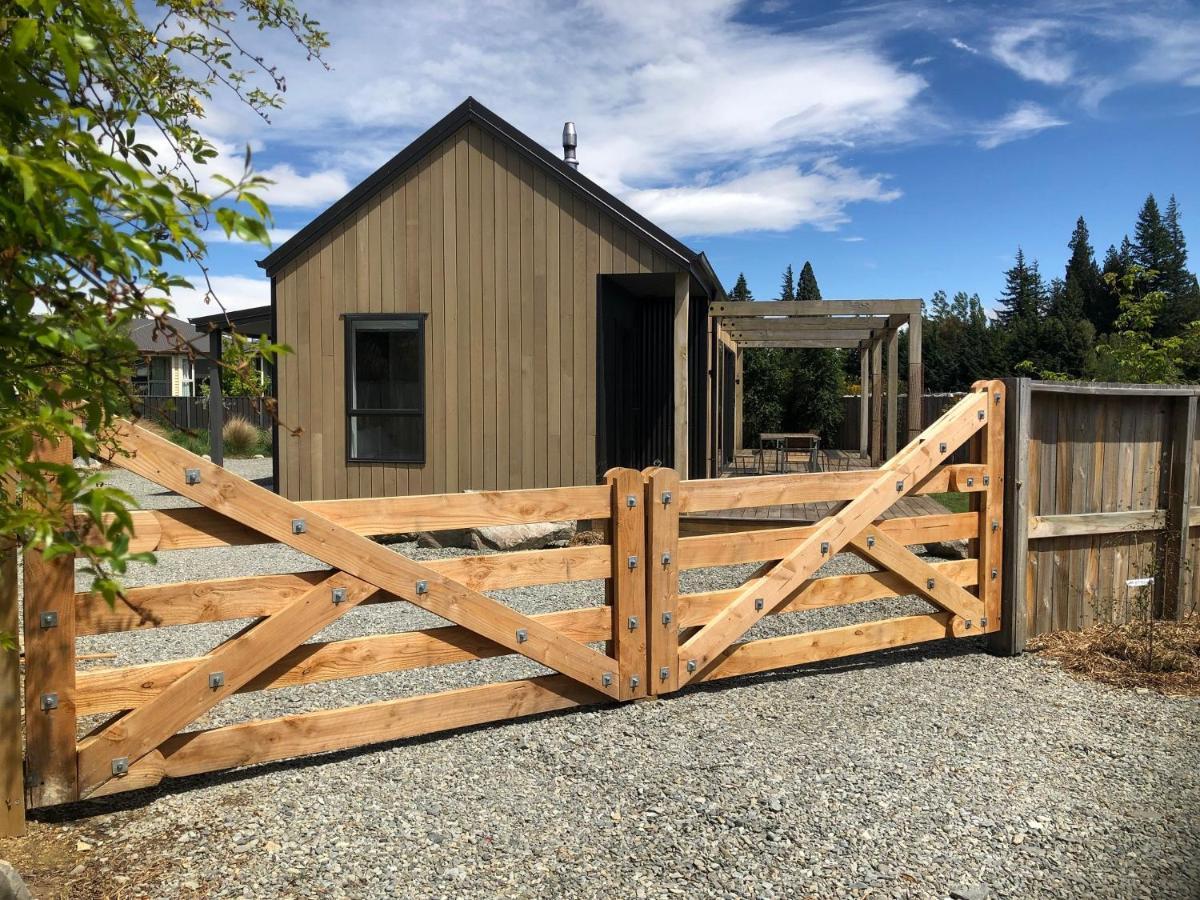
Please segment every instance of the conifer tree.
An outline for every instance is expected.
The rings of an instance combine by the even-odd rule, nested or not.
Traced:
[[[821,294],[811,263],[807,260],[802,269],[797,290],[797,299],[801,301],[818,301],[822,299]]]
[[[1086,317],[1093,325],[1096,333],[1108,333],[1116,316],[1116,306],[1111,293],[1105,285],[1091,245],[1089,232],[1084,218],[1080,215],[1068,245],[1071,252],[1065,271],[1063,301],[1058,310],[1059,314],[1074,317]]]
[[[782,301],[794,301],[796,297],[795,281],[792,266],[788,264],[782,276],[779,299]]]
[[[748,286],[744,273],[740,273],[733,288],[729,293],[731,301],[741,302],[754,300],[753,296]]]

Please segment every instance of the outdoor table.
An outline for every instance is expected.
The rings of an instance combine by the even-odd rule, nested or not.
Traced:
[[[814,433],[800,432],[764,432],[760,434],[759,449],[765,466],[764,444],[769,443],[774,443],[776,452],[776,472],[787,471],[787,452],[793,449],[814,452],[820,447],[820,436]],[[804,446],[793,446],[793,442],[804,442]]]

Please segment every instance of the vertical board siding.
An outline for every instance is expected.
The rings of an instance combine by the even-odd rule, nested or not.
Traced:
[[[683,271],[682,267],[587,198],[551,176],[511,146],[472,124],[460,129],[276,274],[278,340],[294,349],[278,363],[281,493],[292,500],[328,499],[596,483],[596,342],[598,277],[602,274]],[[425,312],[426,456],[424,464],[346,463],[344,314],[367,312]]]
[[[1164,510],[1169,500],[1171,460],[1183,450],[1172,445],[1178,410],[1184,408],[1171,397],[1154,395],[1087,393],[1073,394],[1040,390],[1034,382],[1029,416],[1028,467],[1023,475],[1028,492],[1027,516],[1034,517],[1096,513]],[[1145,615],[1153,602],[1151,592],[1128,588],[1127,580],[1152,576],[1161,581],[1167,531],[1161,527],[1140,531],[1030,538],[1025,562],[1026,600],[1025,618],[1029,637],[1059,629],[1077,630],[1100,622],[1122,622]],[[1200,528],[1191,527],[1188,538],[1189,565],[1180,588],[1176,615],[1185,616],[1200,607],[1197,579],[1188,574],[1200,556]],[[1190,506],[1200,506],[1199,433],[1191,435],[1193,450]]]

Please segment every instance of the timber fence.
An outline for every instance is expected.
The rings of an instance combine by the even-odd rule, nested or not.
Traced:
[[[136,414],[147,421],[159,425],[167,424],[184,431],[200,431],[209,429],[211,402],[209,397],[167,396],[145,396],[136,399]],[[226,397],[221,400],[224,412],[223,420],[227,422],[234,417],[241,417],[250,421],[259,428],[266,429],[273,426],[273,419],[262,400],[246,397]]]
[[[112,462],[199,504],[189,508],[135,511],[132,550],[163,552],[277,542],[315,558],[327,568],[301,573],[243,576],[132,588],[115,608],[76,588],[74,559],[24,554],[25,739],[8,726],[0,739],[5,764],[25,776],[5,783],[6,831],[19,831],[25,810],[158,785],[160,781],[587,705],[669,694],[689,684],[932,640],[994,633],[1000,628],[1003,467],[1004,385],[983,381],[892,459],[874,470],[688,481],[669,469],[611,469],[598,486],[297,503],[284,499],[133,424],[120,423]],[[554,673],[348,707],[198,728],[193,725],[230,695],[479,660],[517,653]],[[608,544],[416,562],[370,539],[372,535],[565,520],[602,522]],[[127,666],[77,668],[76,641],[83,636],[249,619],[249,624],[202,656]],[[929,601],[929,613],[759,640],[747,640],[747,631],[767,617],[912,593]],[[681,538],[679,516],[704,510],[842,500],[837,513],[811,525]],[[311,642],[313,636],[361,605],[404,601],[451,622],[442,627]],[[605,604],[528,616],[484,593],[518,586],[596,580],[605,580]],[[904,495],[964,490],[973,498],[970,513],[881,518]],[[737,588],[709,593],[680,592],[681,571],[756,562],[760,569]],[[968,539],[970,559],[930,563],[911,551],[912,544]],[[864,574],[820,576],[821,565],[845,549],[875,566]],[[3,669],[5,725],[19,706],[14,673]],[[1,624],[16,621],[16,589],[4,592]],[[971,463],[946,462],[963,445],[971,446]],[[55,460],[70,449],[48,447],[44,454]]]
[[[1011,378],[1008,387],[1007,484],[1006,613],[1009,617],[1000,649],[1020,653],[1028,638],[1054,630],[1077,630],[1101,622],[1121,623],[1150,614],[1160,618],[1181,618],[1200,611],[1200,468],[1200,425],[1197,420],[1198,387],[1178,386],[1045,382]]]

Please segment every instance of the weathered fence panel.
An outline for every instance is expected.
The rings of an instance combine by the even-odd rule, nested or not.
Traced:
[[[1019,653],[1028,638],[1054,630],[1084,628],[1101,621],[1122,622],[1149,613],[1179,618],[1198,610],[1193,568],[1198,557],[1198,513],[1196,404],[1200,389],[1184,387],[1045,382],[1016,379],[1009,381],[1008,463],[1010,482],[1007,509],[1010,550],[1006,597],[1015,619],[1006,627],[1003,649]],[[1154,578],[1152,584],[1137,586],[1138,579]]]
[[[169,424],[183,431],[201,431],[209,429],[211,402],[207,397],[167,396],[146,396],[137,399],[135,411],[141,418],[156,424]],[[274,422],[262,401],[246,397],[226,397],[221,400],[224,411],[224,421],[228,422],[232,417],[243,417],[263,429],[270,428]]]

